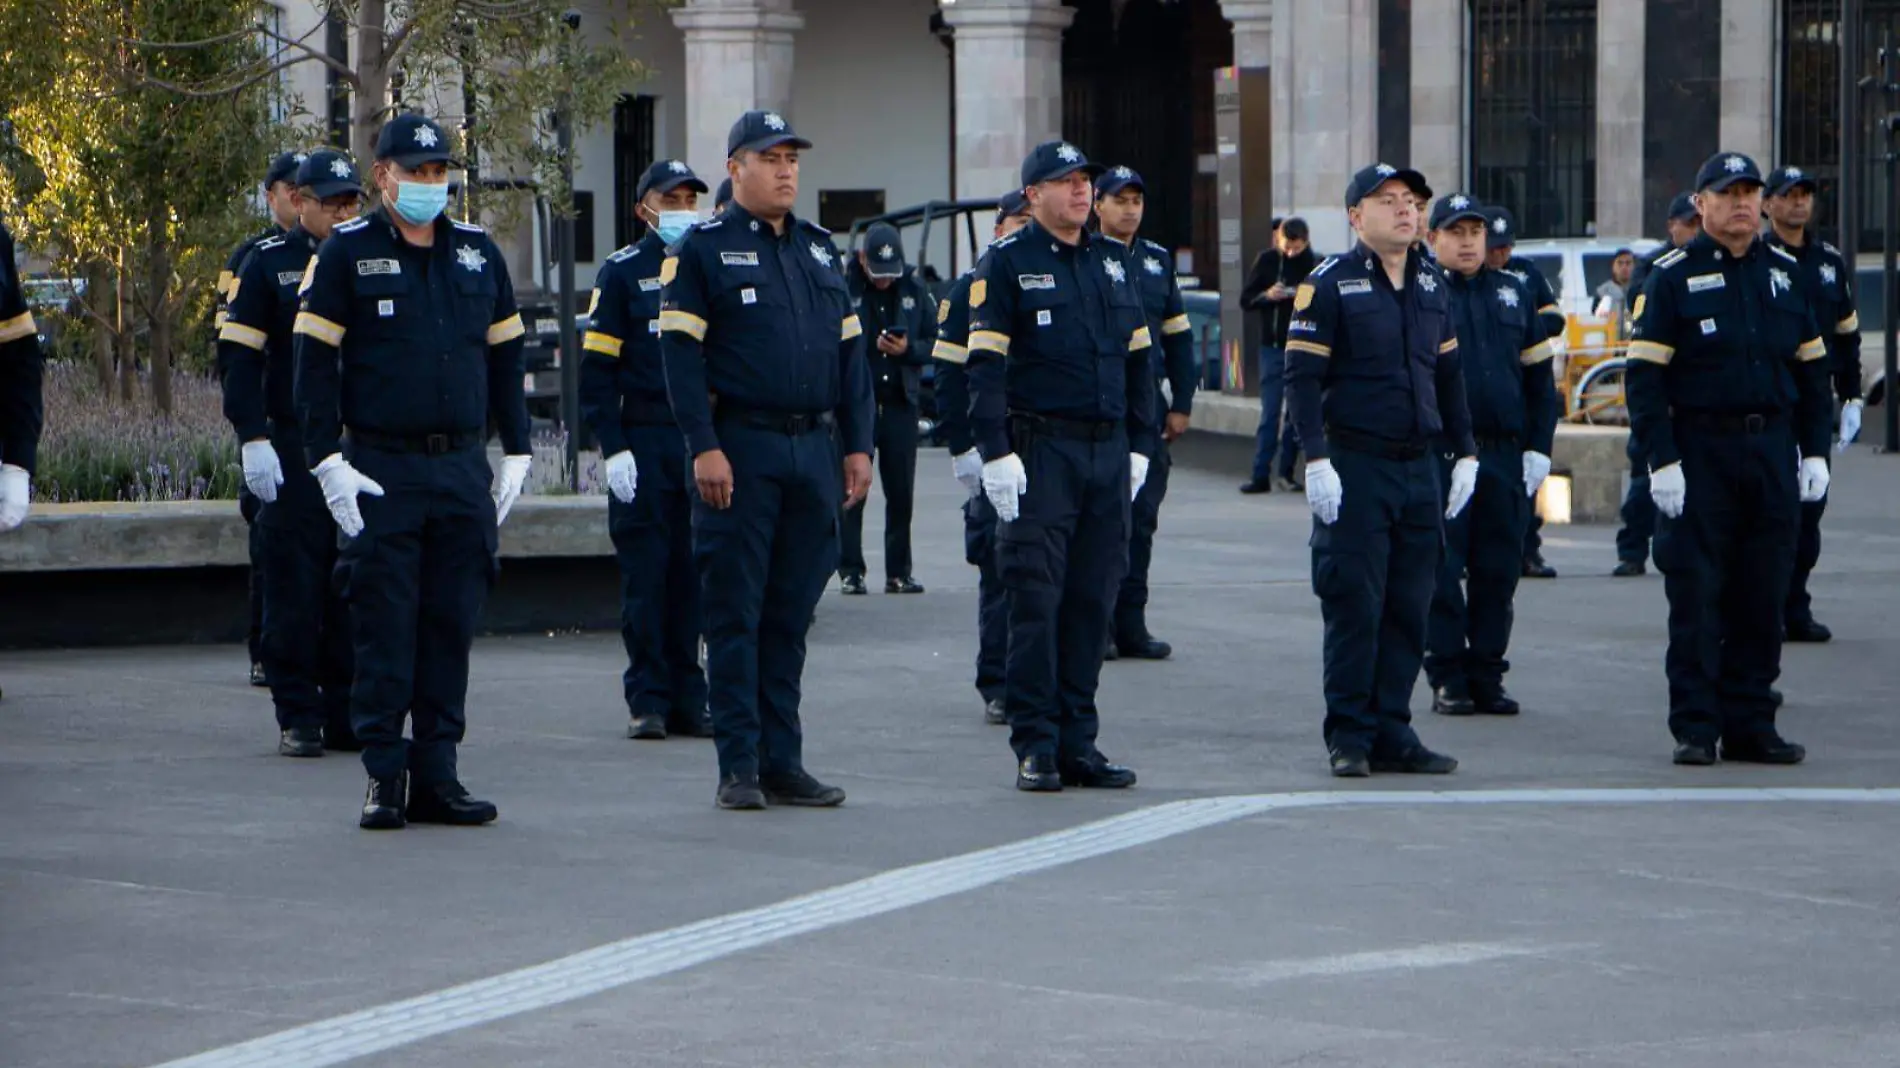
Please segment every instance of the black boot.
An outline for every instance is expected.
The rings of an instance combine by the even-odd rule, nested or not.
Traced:
[[[836,807],[844,802],[847,793],[841,788],[822,783],[801,768],[793,771],[761,778],[761,785],[767,804],[777,806],[810,807]]]
[[[1046,754],[1031,754],[1020,761],[1016,783],[1016,789],[1026,792],[1060,792],[1063,788],[1062,778],[1054,757]]]
[[[703,703],[675,708],[666,718],[665,725],[668,732],[674,735],[691,738],[710,738],[714,736],[712,719],[709,712]]]
[[[375,830],[402,829],[406,823],[408,777],[406,772],[390,778],[370,778],[358,823],[361,828]]]
[[[653,712],[631,713],[627,734],[628,738],[638,740],[665,740],[668,735],[668,726],[666,716]]]
[[[1485,715],[1508,716],[1518,715],[1521,710],[1520,703],[1507,692],[1501,682],[1494,685],[1473,685],[1471,689],[1473,704],[1477,713]]]
[[[1166,660],[1172,653],[1171,645],[1155,638],[1149,633],[1145,623],[1145,608],[1133,608],[1119,613],[1115,623],[1113,644],[1121,657],[1143,660]]]
[[[314,727],[293,727],[280,732],[279,752],[282,756],[301,758],[322,757],[324,749],[321,729]]]
[[[722,778],[716,794],[716,804],[720,809],[750,811],[763,810],[768,806],[757,775],[752,773],[726,775]]]
[[[1449,716],[1469,716],[1475,714],[1476,708],[1467,688],[1460,683],[1453,683],[1433,688],[1432,711],[1437,714]]]
[[[988,700],[985,705],[984,719],[987,724],[994,725],[1006,725],[1008,721],[1006,707],[1001,698]]]
[[[497,807],[491,803],[475,799],[458,781],[452,779],[448,781],[416,785],[412,792],[408,810],[408,819],[412,822],[422,822],[461,826],[476,826],[494,821],[498,815]]]

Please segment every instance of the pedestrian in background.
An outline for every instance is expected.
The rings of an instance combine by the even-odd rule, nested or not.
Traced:
[[[1261,418],[1257,429],[1251,478],[1239,488],[1245,494],[1267,493],[1276,487],[1286,492],[1302,488],[1294,473],[1294,462],[1300,450],[1295,420],[1283,416],[1285,389],[1285,348],[1288,338],[1288,326],[1293,314],[1291,299],[1318,262],[1310,246],[1310,231],[1305,220],[1293,216],[1280,223],[1276,248],[1265,250],[1256,258],[1242,293],[1241,307],[1258,311],[1262,338],[1259,359]]]

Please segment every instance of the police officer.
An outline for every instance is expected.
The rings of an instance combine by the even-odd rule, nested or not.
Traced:
[[[664,267],[661,333],[669,396],[693,463],[695,554],[702,590],[711,707],[721,780],[715,799],[722,809],[761,809],[770,804],[821,807],[841,804],[846,792],[817,780],[803,768],[799,701],[807,633],[814,609],[837,562],[839,505],[862,502],[869,484],[873,413],[859,322],[826,230],[790,214],[798,192],[799,150],[811,147],[775,112],[756,110],[743,114],[728,133],[728,164],[735,200],[723,215],[688,232]]]
[[[1491,228],[1488,237],[1487,266],[1511,275],[1529,287],[1535,298],[1538,321],[1543,324],[1547,338],[1557,338],[1565,332],[1567,321],[1559,306],[1553,289],[1538,267],[1529,259],[1515,254],[1516,228],[1514,217],[1505,207],[1489,207],[1486,214]],[[1527,526],[1522,546],[1522,577],[1548,579],[1557,577],[1557,571],[1545,561],[1541,554],[1541,529],[1544,519],[1533,511]]]
[[[460,782],[455,749],[464,735],[469,656],[477,621],[495,576],[498,529],[520,494],[531,463],[520,320],[505,259],[484,230],[443,216],[451,156],[443,127],[417,113],[392,118],[379,133],[373,178],[384,205],[371,214],[337,226],[311,263],[296,324],[296,402],[304,432],[305,451],[344,540],[339,568],[351,614],[355,667],[350,713],[370,779],[360,824],[370,829],[398,829],[407,821],[478,824],[496,819],[495,805],[472,798]],[[493,418],[505,453],[492,498],[484,421]],[[405,712],[411,716],[411,744],[401,734]]]
[[[1432,195],[1421,173],[1380,163],[1355,173],[1344,199],[1358,242],[1350,252],[1324,260],[1296,291],[1287,347],[1288,396],[1307,456],[1306,493],[1315,518],[1311,539],[1314,587],[1326,622],[1323,651],[1326,716],[1323,729],[1334,776],[1363,777],[1372,772],[1443,774],[1456,770],[1457,760],[1426,749],[1411,726],[1409,700],[1422,662],[1430,603],[1443,545],[1443,518],[1456,518],[1474,493],[1479,468],[1446,279],[1418,250],[1418,200]],[[1435,441],[1446,442],[1454,456],[1447,494],[1433,450]]]
[[[1102,235],[1122,246],[1127,276],[1138,291],[1152,339],[1157,412],[1165,412],[1146,481],[1131,507],[1131,534],[1127,574],[1120,585],[1112,617],[1110,638],[1114,654],[1134,659],[1161,660],[1171,655],[1171,644],[1157,639],[1147,629],[1145,612],[1149,597],[1148,577],[1161,502],[1165,498],[1171,462],[1168,445],[1188,430],[1197,381],[1190,327],[1168,249],[1136,235],[1145,213],[1145,186],[1139,174],[1125,166],[1115,166],[1096,179],[1096,209]],[[1162,380],[1169,384],[1168,399],[1164,407],[1159,390]]]
[[[1839,448],[1852,444],[1861,429],[1862,413],[1859,324],[1852,286],[1853,268],[1833,245],[1811,239],[1807,229],[1814,212],[1815,179],[1797,168],[1784,166],[1768,175],[1764,208],[1772,224],[1765,237],[1769,245],[1794,257],[1800,266],[1799,288],[1812,304],[1815,318],[1826,342],[1833,387],[1841,402]],[[1826,505],[1826,498],[1803,503],[1794,565],[1784,609],[1785,639],[1792,642],[1826,642],[1832,638],[1831,630],[1814,618],[1807,581],[1821,553],[1820,524]]]
[[[279,753],[291,757],[320,757],[325,749],[357,749],[350,724],[351,653],[347,611],[331,580],[337,558],[337,532],[319,484],[307,468],[293,397],[293,326],[299,310],[298,289],[317,248],[336,225],[357,216],[363,191],[353,163],[340,152],[322,149],[309,154],[295,175],[293,198],[299,217],[287,233],[257,242],[228,289],[229,311],[219,334],[218,364],[223,368],[224,412],[239,436],[246,487],[262,504],[253,528],[262,535],[264,611],[263,654],[280,732]]]
[[[305,152],[284,152],[274,158],[267,170],[264,182],[266,203],[273,225],[241,242],[228,257],[215,282],[215,330],[221,330],[225,322],[238,271],[252,250],[262,241],[283,235],[298,223],[298,211],[295,201],[297,172],[308,156]],[[253,686],[267,686],[263,649],[264,609],[264,534],[255,524],[262,503],[246,485],[239,488],[239,511],[247,525],[250,569],[248,575],[249,617],[247,644],[251,662],[249,680]],[[218,368],[221,383],[225,370],[221,363]]]
[[[0,533],[12,530],[23,524],[29,509],[31,480],[36,467],[36,452],[43,421],[42,375],[43,361],[36,322],[27,304],[16,266],[13,236],[4,224],[0,222]]]
[[[1638,448],[1636,436],[1632,432],[1626,440],[1626,453],[1630,462],[1630,475],[1620,513],[1622,523],[1616,536],[1618,563],[1611,573],[1616,577],[1635,577],[1645,575],[1656,522],[1655,505],[1650,493],[1648,468]],[[1633,311],[1634,298],[1641,293],[1649,272],[1658,258],[1687,244],[1700,234],[1700,221],[1693,193],[1684,191],[1671,200],[1666,221],[1667,242],[1639,259],[1632,272],[1628,290]]]
[[[713,214],[715,218],[722,214],[732,201],[732,181],[729,177],[721,181],[714,196]]]
[[[1005,697],[1020,790],[1042,792],[1069,787],[1124,788],[1135,784],[1136,772],[1111,762],[1097,749],[1098,718],[1095,701],[1113,597],[1127,566],[1130,506],[1146,477],[1156,435],[1151,341],[1135,280],[1129,279],[1124,248],[1086,231],[1094,177],[1102,171],[1070,144],[1051,140],[1034,148],[1019,172],[1034,218],[1019,233],[996,242],[970,285],[969,377],[972,431],[984,460],[981,481],[998,516],[998,568],[1007,592],[1009,640]]]
[[[971,287],[978,270],[974,268],[957,279],[940,305],[938,334],[932,355],[936,360],[935,397],[940,421],[952,459],[953,475],[968,493],[963,506],[966,561],[979,568],[978,637],[975,685],[985,704],[984,720],[991,725],[1006,725],[1005,678],[1008,637],[1008,605],[996,558],[997,515],[982,487],[983,461],[971,429],[967,373]],[[1028,200],[1021,190],[1011,190],[999,198],[992,238],[995,242],[1022,229],[1030,221]]]
[[[928,364],[938,328],[929,291],[914,272],[908,271],[898,231],[886,223],[867,227],[854,267],[846,276],[865,335],[870,341],[865,350],[876,406],[874,453],[886,506],[884,535],[886,594],[917,594],[925,591],[912,575],[911,533],[920,414],[918,403],[923,367]],[[863,506],[847,509],[842,516],[843,546],[840,570],[843,594],[864,594]]]
[[[1633,431],[1650,470],[1650,488],[1659,512],[1654,551],[1669,602],[1667,668],[1675,764],[1706,765],[1725,760],[1795,765],[1806,750],[1779,737],[1771,688],[1780,670],[1782,614],[1799,526],[1799,501],[1818,501],[1826,494],[1831,420],[1827,354],[1796,256],[1759,238],[1763,181],[1754,160],[1738,153],[1718,153],[1703,164],[1695,181],[1704,234],[1657,259],[1634,310],[1626,390]]]
[[[667,397],[659,334],[662,267],[669,247],[698,222],[697,199],[708,188],[683,161],[662,159],[647,170],[636,187],[636,211],[649,230],[640,241],[612,254],[597,275],[580,374],[581,412],[602,447],[609,491],[609,529],[620,568],[622,637],[629,663],[622,679],[632,739],[659,740],[671,733],[710,738],[705,679],[697,658],[701,625],[699,582],[692,558],[691,512],[685,447]]]
[[[1433,711],[1448,715],[1516,715],[1520,707],[1503,686],[1524,531],[1531,512],[1530,501],[1549,472],[1557,412],[1551,370],[1552,351],[1529,288],[1512,276],[1485,266],[1487,219],[1474,197],[1460,193],[1440,198],[1432,210],[1429,235],[1433,252],[1448,281],[1452,320],[1478,454],[1478,481],[1467,508],[1445,522],[1446,547],[1430,609],[1425,670],[1434,691]],[[1441,474],[1449,480],[1455,452],[1443,438],[1434,447],[1443,459]]]

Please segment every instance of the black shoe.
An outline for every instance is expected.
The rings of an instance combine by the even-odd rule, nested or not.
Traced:
[[[250,685],[256,687],[267,687],[268,683],[264,667],[260,662],[253,662],[250,668],[248,679]]]
[[[736,774],[723,777],[717,790],[716,803],[719,808],[731,810],[764,810],[767,806],[765,795],[761,788],[756,774]]]
[[[1437,714],[1451,716],[1469,716],[1475,714],[1476,708],[1470,696],[1460,688],[1452,686],[1434,687],[1432,711]]]
[[[1645,560],[1620,560],[1611,573],[1613,577],[1636,577],[1645,575],[1647,571]]]
[[[1062,786],[1096,789],[1125,789],[1136,785],[1137,775],[1134,770],[1114,763],[1099,752],[1095,752],[1079,760],[1071,762],[1061,768],[1059,778]]]
[[[1522,562],[1522,576],[1527,578],[1552,579],[1558,577],[1558,572],[1543,559],[1541,554],[1534,553],[1525,556]]]
[[[1148,636],[1125,641],[1118,639],[1116,643],[1117,651],[1121,657],[1140,660],[1165,660],[1171,657],[1172,649],[1171,644]]]
[[[280,731],[279,754],[288,757],[305,758],[322,757],[324,749],[321,729],[314,727],[297,727]]]
[[[406,821],[407,773],[390,778],[370,778],[358,825],[364,829],[383,830],[404,828]]]
[[[1020,761],[1016,783],[1017,790],[1027,792],[1060,792],[1063,788],[1063,778],[1058,769],[1054,757],[1046,754],[1033,754]]]
[[[1363,752],[1355,749],[1340,748],[1332,750],[1330,754],[1331,772],[1334,777],[1347,778],[1368,778],[1371,773],[1367,755]]]
[[[1514,716],[1521,713],[1521,705],[1500,685],[1494,689],[1474,687],[1472,701],[1476,712],[1483,715],[1506,716]]]
[[[491,803],[473,798],[458,780],[428,784],[417,784],[411,793],[408,809],[408,818],[411,822],[466,826],[482,825],[494,821],[498,816],[498,809]]]
[[[925,587],[908,576],[903,577],[887,579],[884,593],[891,594],[920,594],[925,592]]]
[[[1458,768],[1458,762],[1455,758],[1434,752],[1419,743],[1392,759],[1373,758],[1370,762],[1370,767],[1373,772],[1428,775],[1443,775],[1452,773]]]
[[[668,735],[668,727],[666,717],[657,713],[635,713],[630,716],[627,738],[638,740],[665,740]]]
[[[1831,641],[1832,636],[1831,629],[1810,617],[1803,620],[1789,620],[1785,627],[1785,641],[1797,643],[1825,643]]]
[[[862,576],[847,575],[841,578],[841,593],[847,595],[867,595],[867,588]]]
[[[815,807],[836,807],[846,800],[846,792],[841,788],[825,784],[817,780],[802,768],[794,771],[761,779],[764,796],[768,804],[776,806]]]
[[[1274,488],[1271,480],[1251,479],[1239,486],[1239,492],[1248,495],[1254,495],[1270,493]]]
[[[1677,744],[1672,757],[1673,763],[1682,766],[1711,766],[1717,763],[1716,747],[1710,743],[1686,741]]]
[[[1725,740],[1721,746],[1721,759],[1729,762],[1789,766],[1800,764],[1804,761],[1806,753],[1805,747],[1772,734],[1762,738],[1731,742]]]
[[[343,752],[360,752],[364,746],[356,737],[352,729],[346,724],[327,724],[322,730],[322,743],[325,750]]]
[[[1006,725],[1008,721],[1006,707],[1002,699],[994,699],[986,702],[984,713],[984,721],[991,725]]]
[[[665,728],[668,733],[675,736],[691,738],[711,738],[715,735],[710,712],[702,706],[692,709],[676,710],[665,718]]]

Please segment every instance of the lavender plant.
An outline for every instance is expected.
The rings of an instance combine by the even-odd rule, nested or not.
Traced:
[[[90,367],[61,361],[48,363],[45,376],[45,424],[39,451],[35,498],[44,502],[115,501],[134,502],[235,499],[243,480],[236,436],[222,416],[220,387],[212,378],[181,372],[172,377],[174,411],[168,416],[153,411],[146,403],[134,408],[116,404],[103,395]],[[139,397],[151,397],[150,388],[140,388]]]

